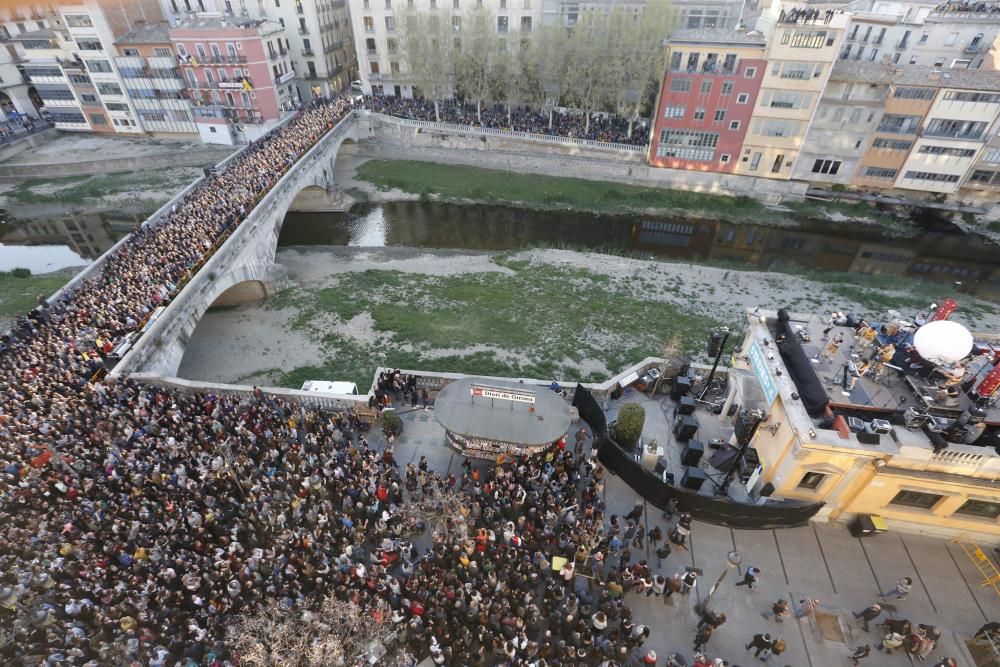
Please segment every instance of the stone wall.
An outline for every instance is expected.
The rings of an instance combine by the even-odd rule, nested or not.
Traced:
[[[356,149],[356,154],[383,159],[408,159],[557,176],[570,176],[583,179],[733,196],[750,196],[769,203],[803,200],[807,187],[804,183],[714,173],[654,168],[646,165],[644,154],[538,141],[477,133],[473,127],[467,134],[457,129],[440,130],[408,125],[404,122],[366,115],[359,118],[359,122],[367,122],[368,141]]]
[[[29,178],[75,176],[83,176],[101,173],[127,172],[190,166],[207,166],[215,164],[233,152],[231,148],[210,148],[199,147],[189,150],[159,155],[153,155],[131,158],[117,158],[110,160],[94,160],[71,163],[51,163],[0,165],[0,180],[6,181],[23,180]]]

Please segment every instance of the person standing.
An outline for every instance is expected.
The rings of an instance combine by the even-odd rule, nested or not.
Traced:
[[[842,332],[838,332],[827,344],[820,354],[816,358],[817,361],[821,358],[827,361],[832,361],[840,346],[844,341],[844,335]]]
[[[757,581],[760,573],[760,569],[753,566],[747,568],[742,581],[736,583],[736,586],[746,586],[751,590],[755,590],[755,584]]]
[[[704,625],[697,633],[694,640],[694,652],[699,652],[708,642],[711,638],[713,631],[713,627],[710,625]]]
[[[859,612],[852,612],[855,619],[861,619],[861,624],[864,631],[869,632],[869,623],[877,618],[881,615],[882,609],[880,605],[876,603]]]
[[[799,620],[813,616],[818,608],[820,601],[819,599],[811,599],[807,598],[802,600],[801,600],[795,611],[795,617]]]
[[[788,618],[791,614],[790,603],[784,599],[779,599],[772,605],[771,614],[776,622],[783,623],[785,618]],[[769,615],[764,613],[765,619]]]
[[[745,646],[745,650],[755,649],[755,657],[760,657],[761,653],[772,648],[772,641],[769,633],[761,633],[754,635],[750,642]]]
[[[422,407],[425,411],[428,409],[429,399],[429,395],[427,389],[423,388],[421,391],[421,396]]]
[[[909,577],[904,577],[897,581],[894,588],[879,595],[880,598],[885,599],[894,598],[899,601],[905,600],[908,596],[912,589],[912,579]]]
[[[698,576],[697,573],[691,570],[687,570],[683,575],[679,575],[681,586],[679,591],[681,595],[688,595],[692,589],[694,589],[697,585],[697,580]]]
[[[870,656],[871,652],[871,647],[867,644],[863,646],[858,646],[855,651],[850,657],[854,665],[859,665],[860,661]]]

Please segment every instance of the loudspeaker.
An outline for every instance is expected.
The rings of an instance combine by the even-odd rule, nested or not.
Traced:
[[[682,465],[689,466],[697,466],[701,459],[704,453],[704,446],[699,440],[691,439],[683,451],[682,458]]]
[[[707,477],[705,471],[698,467],[687,467],[681,481],[681,487],[696,491],[700,490]]]
[[[658,475],[662,475],[665,471],[669,469],[669,463],[666,457],[660,457],[657,462],[653,470],[654,474]]]
[[[689,415],[694,413],[696,406],[694,396],[687,395],[689,396],[682,396],[678,403],[678,413],[682,415]]]
[[[765,497],[770,497],[774,493],[775,489],[774,485],[769,482],[763,485],[760,491],[760,496]]]
[[[877,433],[870,433],[866,431],[863,431],[857,434],[857,438],[860,443],[868,445],[873,445],[877,446],[880,445],[881,435]]]
[[[697,418],[692,415],[681,415],[676,418],[673,431],[676,440],[683,442],[690,440],[697,432],[699,425]]]
[[[674,401],[678,401],[681,397],[686,396],[689,392],[691,387],[692,381],[689,376],[678,376],[674,381],[671,391],[671,397]]]

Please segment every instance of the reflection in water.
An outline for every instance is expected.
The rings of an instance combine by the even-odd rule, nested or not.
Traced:
[[[87,265],[89,260],[85,259],[65,245],[55,246],[44,245],[34,246],[14,246],[0,243],[0,271],[7,271],[17,268],[27,268],[34,274],[46,273],[69,267],[78,267]]]
[[[55,270],[71,266],[82,266],[90,263],[131,231],[143,216],[136,219],[124,218],[109,213],[87,214],[68,212],[62,216],[42,220],[18,221],[16,226],[0,238],[0,245],[4,250],[0,255],[0,271],[19,267],[28,268],[37,273]]]
[[[888,275],[950,283],[961,281],[963,290],[994,299],[1000,298],[1000,268],[995,247],[976,237],[934,229],[912,239],[883,238],[870,228],[830,223],[820,229],[801,230],[702,220],[597,215],[559,211],[535,211],[498,206],[468,206],[436,203],[398,202],[354,207],[350,213],[288,213],[279,240],[279,246],[312,245],[401,246],[482,250],[503,250],[535,245],[559,245],[701,261],[712,260],[743,263],[761,268],[794,265],[809,269]]]

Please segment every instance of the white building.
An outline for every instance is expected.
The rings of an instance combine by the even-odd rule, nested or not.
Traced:
[[[346,88],[357,72],[350,20],[345,0],[160,0],[163,13],[173,22],[196,13],[274,21],[285,30],[280,39],[284,49],[288,51],[296,78],[296,84],[301,98],[307,100],[313,95],[328,95]]]

